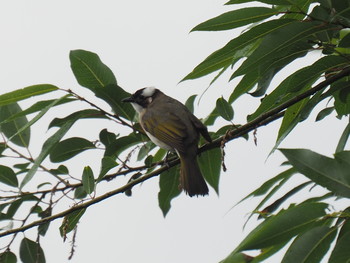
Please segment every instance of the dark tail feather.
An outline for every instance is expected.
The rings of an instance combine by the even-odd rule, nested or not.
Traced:
[[[191,197],[197,195],[195,196],[201,195],[203,196],[208,194],[209,190],[207,185],[202,175],[197,162],[196,157],[194,159],[183,156],[180,157],[181,160],[180,177],[180,185],[183,190]]]

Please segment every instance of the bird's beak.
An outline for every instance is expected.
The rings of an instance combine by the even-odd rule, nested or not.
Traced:
[[[122,102],[134,102],[134,99],[132,97],[129,97],[122,99]]]

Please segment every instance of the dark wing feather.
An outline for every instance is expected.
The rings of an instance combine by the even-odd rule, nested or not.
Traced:
[[[143,124],[143,128],[158,139],[171,147],[181,152],[185,151],[184,139],[188,136],[187,135],[185,126],[180,118],[173,114],[169,112],[161,117],[150,114],[146,114],[142,116]]]

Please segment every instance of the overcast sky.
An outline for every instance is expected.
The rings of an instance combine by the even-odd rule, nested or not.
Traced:
[[[230,10],[231,6],[222,6],[226,1],[202,0],[185,0],[171,1],[151,0],[147,1],[67,0],[58,1],[38,0],[13,0],[0,3],[1,48],[0,53],[0,75],[1,93],[40,83],[50,83],[63,88],[83,92],[78,86],[70,69],[68,55],[70,50],[83,49],[95,52],[114,72],[120,85],[131,93],[144,86],[154,86],[183,102],[192,94],[201,94],[207,87],[212,77],[179,83],[181,79],[191,71],[196,64],[236,35],[240,30],[215,33],[201,32],[188,33],[194,26],[217,15]],[[165,220],[157,204],[158,178],[154,178],[134,188],[134,197],[116,196],[89,208],[82,219],[78,229],[76,253],[71,262],[77,263],[86,262],[124,263],[143,262],[161,263],[196,262],[206,263],[217,262],[227,256],[257,223],[253,220],[244,231],[242,227],[248,214],[257,204],[257,200],[246,202],[231,210],[232,206],[267,179],[284,170],[279,166],[284,160],[278,152],[265,161],[274,144],[279,122],[258,130],[258,146],[251,140],[238,139],[227,145],[226,164],[229,171],[222,173],[219,198],[211,188],[210,197],[190,198],[184,194],[172,201],[172,208]],[[309,148],[320,153],[330,155],[336,147],[336,142],[327,139],[341,133],[343,126],[338,122],[329,122],[312,125],[303,124],[283,143],[283,147],[298,147]],[[51,225],[49,233],[41,241],[48,262],[67,262],[70,246],[68,242],[64,243],[57,232],[62,220],[57,220]],[[228,75],[224,75],[203,97],[195,112],[198,117],[203,118],[211,111],[217,97],[223,96],[227,99],[235,83],[227,83]],[[252,112],[258,102],[246,96],[234,105],[236,123],[244,123],[246,115]],[[79,135],[96,137],[98,132],[90,122],[83,122],[85,129]],[[326,139],[321,146],[314,134],[320,129]],[[111,190],[121,185],[124,181],[114,180],[107,187]],[[48,122],[38,122],[42,126],[33,131],[46,130]],[[35,231],[26,233],[27,237],[35,239]],[[65,113],[55,112],[55,116],[63,117]],[[0,248],[7,244],[0,239]],[[107,127],[112,131],[115,124]]]

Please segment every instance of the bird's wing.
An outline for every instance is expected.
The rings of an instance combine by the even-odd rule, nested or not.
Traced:
[[[186,128],[184,124],[180,118],[174,114],[167,112],[161,117],[151,114],[145,114],[142,118],[143,124],[143,128],[148,132],[159,140],[180,152],[185,152],[184,140],[187,136]]]

